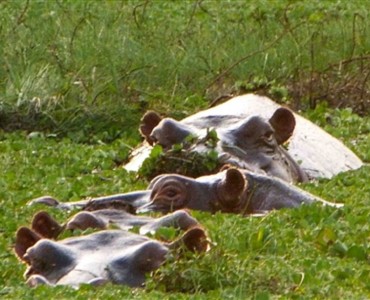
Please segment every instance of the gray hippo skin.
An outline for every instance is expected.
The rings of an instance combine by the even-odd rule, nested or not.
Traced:
[[[328,202],[302,190],[280,179],[258,174],[245,170],[240,170],[233,168],[224,171],[214,175],[200,177],[196,179],[174,174],[161,175],[155,178],[151,183],[148,188],[152,190],[149,203],[139,208],[138,212],[156,211],[167,212],[184,208],[188,208],[197,210],[214,212],[219,211],[237,213],[245,215],[264,212],[277,209],[298,207],[303,204],[310,204],[317,201],[326,205],[338,207],[343,205]]]
[[[340,141],[329,134],[311,122],[294,112],[295,126],[290,138],[287,150],[290,156],[310,178],[331,178],[339,173],[360,168],[363,164],[361,160],[349,149]],[[258,116],[266,121],[271,120],[271,117],[281,106],[266,97],[253,94],[247,94],[233,98],[226,102],[212,108],[199,112],[180,121],[181,127],[179,138],[170,131],[160,137],[158,131],[162,126],[160,117],[158,116],[152,120],[142,120],[142,127],[145,122],[149,124],[142,133],[146,140],[150,139],[150,134],[156,126],[157,127],[154,133],[154,140],[166,144],[166,134],[170,136],[168,140],[177,142],[176,138],[181,139],[183,135],[187,132],[197,136],[202,136],[207,128],[214,128],[220,136],[222,141],[224,132],[236,127],[244,121],[253,116]],[[132,153],[131,159],[124,167],[130,171],[137,171],[140,167],[142,163],[149,155],[152,147],[146,142]],[[247,168],[240,160],[236,159],[233,164],[238,167]],[[287,137],[274,135],[277,143],[280,144]],[[288,133],[291,122],[282,122],[279,124],[286,124]],[[276,134],[276,124],[272,123],[272,127],[274,127]],[[169,124],[168,128],[173,128],[173,124]],[[234,146],[231,144],[226,142],[227,146]],[[277,129],[280,131],[284,128]]]
[[[42,204],[62,209],[68,210],[76,208],[87,210],[97,210],[107,208],[115,208],[123,210],[134,213],[136,208],[140,207],[148,202],[148,196],[149,192],[146,190],[141,191],[137,191],[93,198],[74,202],[63,202],[59,201],[53,197],[48,195],[33,199],[26,204],[30,206],[37,204]]]
[[[293,113],[289,110],[285,108],[278,108],[267,121],[259,116],[251,116],[237,122],[230,123],[231,120],[222,120],[224,124],[229,126],[220,127],[215,129],[220,140],[216,149],[219,154],[219,160],[223,163],[228,163],[260,173],[266,174],[280,178],[288,182],[303,182],[309,180],[305,173],[282,146],[291,136],[295,127],[295,119]],[[151,131],[149,136],[146,134],[155,123],[151,120],[156,113],[150,112],[143,117],[140,129],[146,128],[141,132],[148,142],[148,143],[159,144],[166,150],[170,149],[173,145],[182,142],[189,135],[201,137],[205,134],[204,130],[198,130],[191,126],[169,118],[162,119]],[[220,118],[210,118],[205,121],[206,125],[221,126],[217,122]],[[195,151],[202,152],[201,147],[196,147]],[[161,119],[157,115],[156,120]]]
[[[146,274],[157,269],[165,262],[167,254],[171,249],[184,246],[191,251],[202,252],[208,250],[208,243],[206,235],[202,228],[190,225],[189,229],[179,238],[173,242],[165,243],[123,230],[104,230],[97,233],[55,241],[44,237],[43,234],[48,233],[50,229],[44,227],[40,233],[38,225],[31,229],[24,227],[18,228],[14,250],[16,254],[28,267],[24,275],[29,285],[33,287],[41,284],[54,285],[67,285],[76,287],[84,283],[95,285],[99,285],[109,282],[126,285],[133,287],[141,287],[145,282]],[[50,223],[53,227],[56,222],[42,212],[36,215],[33,224],[42,225],[38,222],[42,219],[43,227]],[[45,217],[50,218],[45,223]]]
[[[93,228],[101,230],[108,229],[112,224],[117,228],[128,231],[134,227],[139,227],[139,234],[145,234],[149,233],[154,234],[159,228],[166,227],[171,227],[185,231],[193,227],[200,226],[197,220],[192,217],[186,210],[178,210],[172,213],[163,216],[159,218],[155,218],[147,216],[140,216],[131,214],[121,209],[99,209],[92,211],[85,211],[79,212],[71,217],[65,224],[61,225],[55,220],[45,211],[40,211],[34,216],[31,227],[33,231],[37,232],[42,237],[51,239],[55,239],[65,230],[85,230],[89,228]]]
[[[303,204],[309,204],[318,201],[326,205],[338,207],[343,205],[328,202],[278,178],[272,177],[242,169],[231,168],[213,175],[199,177],[195,179],[177,174],[165,174],[155,177],[150,183],[147,190],[92,199],[75,202],[60,202],[49,196],[39,198],[31,201],[31,204],[39,203],[67,209],[80,208],[91,210],[104,208],[121,201],[126,205],[132,204],[132,208],[137,212],[156,211],[167,212],[185,208],[214,212],[219,211],[246,214],[251,214],[283,208],[293,208]]]

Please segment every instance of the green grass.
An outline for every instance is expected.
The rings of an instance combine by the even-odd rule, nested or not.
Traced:
[[[261,0],[248,3],[244,1],[47,1],[0,1],[0,127],[9,131],[0,130],[0,258],[0,299],[114,299],[118,298],[149,299],[275,299],[366,299],[370,297],[369,247],[370,152],[369,83],[369,1],[266,1]],[[46,209],[62,223],[72,214],[43,207],[27,207],[28,200],[48,193],[63,201],[142,189],[148,184],[118,166],[126,159],[131,148],[139,143],[138,120],[147,109],[155,109],[165,115],[180,118],[208,106],[209,102],[221,95],[253,91],[265,93],[302,111],[304,115],[341,140],[367,163],[362,169],[341,174],[330,180],[320,180],[300,186],[326,199],[346,203],[341,210],[316,206],[274,212],[265,218],[244,218],[234,215],[193,212],[207,230],[213,244],[212,251],[200,256],[191,255],[179,259],[175,256],[149,278],[145,290],[112,285],[96,288],[84,286],[77,291],[67,287],[39,287],[33,290],[26,286],[22,277],[25,268],[11,252],[17,228],[29,224],[35,211]]]

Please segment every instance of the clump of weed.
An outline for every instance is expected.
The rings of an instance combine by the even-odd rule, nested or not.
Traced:
[[[139,170],[139,176],[151,179],[158,175],[165,173],[175,173],[182,174],[186,176],[197,177],[204,175],[211,174],[220,169],[222,165],[218,158],[219,157],[218,153],[215,149],[218,141],[217,133],[213,130],[209,130],[204,138],[197,138],[193,136],[189,136],[181,143],[173,145],[172,148],[166,151],[159,145],[154,146],[149,157],[144,162],[142,166]],[[197,150],[198,147],[205,147],[204,151],[198,152]]]

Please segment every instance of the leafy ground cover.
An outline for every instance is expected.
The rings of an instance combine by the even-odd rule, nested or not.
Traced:
[[[27,207],[27,201],[41,195],[49,194],[65,201],[144,188],[147,183],[117,166],[117,162],[125,158],[128,152],[128,145],[120,139],[108,144],[92,145],[77,143],[68,138],[57,140],[53,136],[35,135],[28,136],[23,132],[0,134],[0,153],[3,171],[0,180],[1,255],[2,263],[0,282],[0,293],[2,298],[9,299],[19,298],[26,299],[49,297],[60,299],[71,297],[78,299],[101,297],[113,299],[119,296],[141,299],[170,298],[246,298],[266,299],[276,297],[299,298],[365,298],[370,295],[369,276],[369,249],[370,245],[368,217],[370,213],[368,203],[370,194],[369,177],[370,167],[366,166],[359,170],[341,174],[330,180],[323,180],[303,185],[303,188],[327,199],[333,199],[345,203],[345,208],[338,210],[317,205],[293,210],[277,211],[263,218],[244,218],[235,215],[223,214],[194,213],[208,231],[213,244],[212,250],[204,255],[193,255],[180,259],[174,254],[173,258],[149,279],[147,288],[131,290],[125,287],[111,286],[96,288],[85,286],[78,291],[65,287],[48,288],[42,287],[30,290],[23,281],[24,266],[17,261],[11,250],[16,229],[20,226],[29,224],[33,214],[44,207]],[[347,111],[326,109],[335,122],[342,122],[340,127],[327,124],[326,129],[345,136],[345,141],[366,161],[370,161],[369,142],[369,117],[361,118]],[[63,222],[72,212],[62,212],[47,208],[50,213]],[[308,115],[318,113],[311,110]],[[360,130],[352,130],[352,126]]]
[[[365,1],[261,1],[250,3],[243,1],[184,1],[178,2],[156,1],[98,1],[4,1],[0,2],[0,147],[0,255],[2,263],[0,274],[0,299],[96,299],[100,298],[167,299],[242,299],[297,298],[365,299],[370,297],[369,218],[370,181],[369,54],[369,3]],[[77,291],[67,287],[39,287],[31,290],[24,284],[22,276],[24,269],[12,253],[15,231],[20,226],[29,224],[33,214],[44,207],[28,207],[26,201],[47,193],[65,201],[144,188],[148,182],[119,167],[130,151],[139,141],[137,126],[141,114],[151,107],[177,119],[205,107],[217,97],[248,91],[264,93],[301,111],[307,117],[343,141],[367,163],[362,169],[339,175],[330,180],[321,180],[306,184],[301,187],[324,198],[345,203],[345,208],[338,210],[317,206],[275,212],[264,218],[243,218],[237,215],[194,213],[207,229],[213,244],[212,250],[204,255],[179,258],[174,254],[170,261],[150,278],[145,289],[133,289],[113,285],[97,288],[86,286]],[[71,213],[46,209],[61,222]]]

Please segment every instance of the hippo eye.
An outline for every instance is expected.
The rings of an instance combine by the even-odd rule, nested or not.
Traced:
[[[272,130],[271,132],[266,132],[264,136],[266,139],[271,139],[273,135],[273,134]]]
[[[262,137],[265,142],[271,142],[273,139],[273,131],[269,131],[267,132],[262,136],[264,137]]]
[[[173,189],[168,189],[166,192],[166,196],[171,198],[177,195],[177,191]]]

